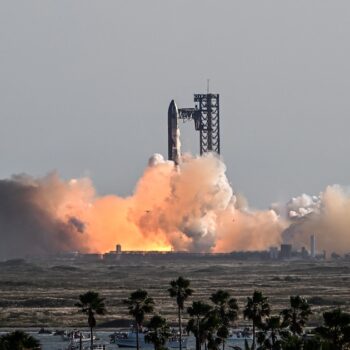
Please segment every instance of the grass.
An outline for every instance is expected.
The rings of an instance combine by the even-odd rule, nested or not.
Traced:
[[[191,300],[204,300],[219,288],[226,289],[238,299],[239,304],[242,309],[247,296],[252,294],[254,289],[261,289],[270,299],[274,313],[288,306],[289,296],[298,294],[310,299],[314,312],[311,322],[316,324],[324,311],[339,305],[346,311],[350,312],[350,289],[347,283],[350,269],[350,262],[341,261],[327,262],[258,262],[248,261],[242,262],[226,259],[217,260],[203,259],[196,259],[183,262],[172,261],[127,263],[121,260],[113,264],[82,262],[48,262],[26,263],[21,260],[8,263],[0,263],[0,327],[50,327],[87,326],[84,316],[80,315],[74,305],[79,295],[89,290],[98,291],[106,299],[107,315],[98,317],[98,323],[117,321],[125,326],[129,318],[126,309],[122,302],[136,288],[145,288],[156,301],[157,311],[174,323],[176,319],[176,310],[173,300],[168,296],[167,289],[170,280],[182,275],[190,279],[195,292]]]

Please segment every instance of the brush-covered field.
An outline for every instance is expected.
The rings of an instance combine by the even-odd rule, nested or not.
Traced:
[[[119,261],[114,263],[93,262],[51,261],[29,263],[21,261],[0,262],[0,327],[53,327],[86,326],[85,317],[81,316],[75,306],[79,295],[89,290],[98,291],[106,300],[107,315],[98,317],[98,324],[105,326],[112,325],[127,325],[130,321],[122,301],[134,290],[138,288],[146,289],[156,302],[156,311],[167,317],[169,321],[176,321],[176,309],[173,301],[168,295],[167,290],[170,280],[176,278],[180,275],[190,279],[194,293],[190,300],[206,300],[216,289],[226,289],[237,298],[242,310],[247,296],[251,295],[254,289],[262,290],[269,298],[274,312],[278,312],[288,304],[289,296],[298,294],[308,298],[314,311],[310,322],[316,324],[320,319],[323,311],[340,306],[345,310],[350,311],[350,261],[314,262],[240,262],[228,259],[209,259],[190,259],[184,262],[174,261],[153,262],[144,260],[136,263]],[[238,323],[243,324],[242,318]]]

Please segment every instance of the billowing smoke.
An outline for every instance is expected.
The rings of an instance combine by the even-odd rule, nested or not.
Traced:
[[[300,195],[302,196],[297,197],[293,197],[286,205],[289,218],[293,219],[294,218],[300,218],[306,215],[317,211],[318,213],[320,206],[320,198],[316,196],[311,196],[304,194]]]
[[[346,253],[350,251],[350,191],[337,185],[329,186],[318,196],[311,197],[304,195],[293,200],[294,206],[289,213],[293,223],[283,232],[283,239],[287,242],[291,242],[298,246],[309,246],[310,237],[311,233],[315,235],[319,250],[334,251],[340,253]]]
[[[102,252],[113,250],[117,243],[122,245],[124,250],[181,250],[201,252],[227,252],[235,250],[262,250],[288,241],[299,247],[308,245],[310,235],[315,233],[319,250],[324,249],[345,252],[350,250],[350,237],[348,229],[350,222],[350,194],[337,186],[329,187],[317,197],[304,195],[292,199],[285,204],[274,204],[270,210],[258,211],[250,209],[244,197],[233,192],[225,174],[226,168],[221,160],[210,154],[201,157],[183,156],[181,164],[177,167],[157,153],[150,158],[148,165],[131,196],[124,198],[113,195],[101,197],[97,196],[90,180],[85,178],[63,181],[55,172],[39,179],[23,175],[0,181],[0,259],[34,254],[42,254],[66,251]]]
[[[25,175],[14,176],[11,180],[0,180],[0,258],[23,256],[29,254],[44,254],[75,249],[86,251],[87,247],[84,243],[84,230],[85,226],[71,211],[70,206],[74,205],[72,198],[73,193],[78,192],[84,197],[85,188],[76,188],[74,181],[66,183],[60,180],[57,175],[53,173],[41,179],[34,179]]]
[[[137,223],[140,229],[148,238],[156,233],[167,238],[168,243],[177,250],[208,251],[215,247],[217,236],[219,215],[229,207],[233,195],[232,190],[225,175],[225,166],[218,158],[212,155],[194,158],[184,156],[180,168],[174,168],[172,162],[164,161],[158,154],[155,161],[150,161],[154,166],[148,169],[139,183],[135,192],[133,210],[129,213],[133,221]],[[163,179],[157,179],[160,172],[163,173]],[[157,181],[153,188],[148,185]],[[156,191],[153,196],[150,192]]]

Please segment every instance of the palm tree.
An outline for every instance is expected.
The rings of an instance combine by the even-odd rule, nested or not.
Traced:
[[[214,310],[217,314],[219,318],[220,325],[217,331],[217,336],[222,339],[223,349],[224,350],[225,346],[225,341],[230,333],[228,328],[232,322],[237,320],[238,316],[238,304],[236,299],[230,296],[229,292],[221,290],[216,291],[218,292],[213,293],[210,299],[215,305]]]
[[[220,344],[222,343],[222,339],[215,335],[214,332],[209,332],[207,337],[208,345],[208,350],[219,350]]]
[[[40,343],[37,339],[30,335],[22,331],[14,331],[14,332],[3,335],[0,338],[0,350],[33,350],[40,349]]]
[[[182,350],[182,312],[184,308],[184,303],[187,299],[188,297],[192,295],[193,291],[193,290],[189,288],[190,284],[190,281],[180,276],[177,280],[173,280],[170,282],[170,286],[171,286],[168,290],[169,293],[171,297],[176,298],[176,302],[178,307],[178,314],[179,334],[179,349]]]
[[[205,332],[207,341],[206,344],[209,350],[218,350],[221,343],[222,343],[222,339],[221,336],[223,335],[223,331],[220,332],[218,331],[222,323],[218,314],[215,310],[213,310],[209,312],[204,325]]]
[[[257,343],[261,346],[257,349],[267,349],[278,350],[282,349],[282,339],[288,335],[284,329],[284,325],[279,314],[278,316],[273,316],[266,318],[265,322],[261,326],[264,332],[260,332],[257,337]]]
[[[310,306],[307,301],[307,300],[299,296],[290,296],[290,308],[282,310],[281,314],[283,318],[283,322],[285,326],[289,326],[290,331],[292,332],[294,336],[298,335],[300,336],[303,332],[303,330],[307,322],[309,317],[312,313]]]
[[[268,298],[264,296],[261,291],[254,291],[253,296],[247,298],[247,303],[244,310],[244,318],[251,320],[253,324],[253,336],[252,349],[255,350],[256,346],[256,333],[255,335],[256,328],[261,326],[264,320],[270,313],[270,306],[268,302]]]
[[[153,299],[148,296],[148,292],[142,289],[138,289],[130,294],[129,298],[123,302],[128,306],[129,314],[134,318],[136,325],[136,332],[137,350],[139,350],[139,332],[141,328],[145,318],[146,314],[153,312],[154,307],[154,303]]]
[[[324,325],[315,329],[316,334],[320,335],[322,339],[326,341],[330,346],[331,350],[340,350],[347,349],[350,345],[350,314],[344,312],[339,309],[336,309],[331,311],[323,313]]]
[[[201,344],[206,340],[207,336],[206,332],[207,328],[207,319],[209,312],[213,309],[210,305],[205,303],[201,301],[194,301],[191,306],[186,309],[191,318],[188,322],[187,326],[187,330],[193,333],[195,337],[196,341],[196,350],[201,350]]]
[[[95,314],[101,315],[105,314],[106,311],[104,302],[104,298],[101,298],[97,292],[89,291],[88,292],[79,296],[79,302],[74,305],[79,307],[81,312],[88,316],[88,325],[90,329],[90,337],[91,349],[93,349],[93,329],[96,325]]]
[[[320,343],[316,343],[317,338],[313,338],[309,340],[304,341],[304,339],[298,336],[290,334],[289,334],[284,337],[283,338],[282,342],[283,346],[282,345],[283,350],[309,350],[307,349],[314,350],[321,350]]]
[[[149,331],[145,337],[145,340],[154,344],[154,350],[163,350],[165,349],[165,345],[171,334],[169,326],[167,323],[166,319],[158,315],[154,315],[151,319],[147,327]]]

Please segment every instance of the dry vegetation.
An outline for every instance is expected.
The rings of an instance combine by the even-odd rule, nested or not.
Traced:
[[[190,278],[195,292],[192,299],[206,299],[211,293],[220,288],[229,290],[237,299],[242,308],[246,297],[256,289],[261,289],[270,299],[274,311],[278,311],[287,305],[289,296],[298,294],[306,297],[312,302],[314,313],[311,322],[316,323],[324,310],[340,306],[345,310],[350,311],[350,262],[343,261],[333,262],[241,262],[225,259],[195,259],[184,262],[163,261],[158,263],[143,261],[138,264],[133,263],[117,262],[113,264],[97,263],[55,262],[26,263],[20,261],[0,264],[0,327],[24,327],[35,326],[56,327],[85,325],[85,320],[78,314],[74,305],[79,294],[91,290],[98,291],[106,300],[108,315],[99,318],[99,323],[120,320],[119,325],[129,323],[125,307],[121,302],[136,288],[145,288],[156,301],[157,311],[174,321],[176,317],[173,301],[168,297],[167,290],[169,281],[180,275]]]

